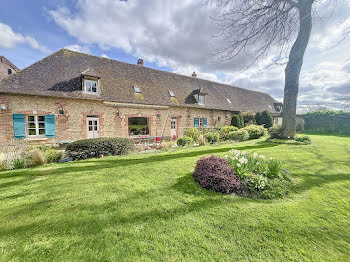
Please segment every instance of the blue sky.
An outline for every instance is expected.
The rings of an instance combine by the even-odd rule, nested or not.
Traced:
[[[223,64],[214,59],[212,46],[218,44],[209,37],[219,30],[210,18],[215,9],[204,5],[202,0],[185,0],[181,1],[163,0],[149,0],[146,5],[144,0],[117,1],[113,0],[33,0],[29,1],[13,0],[2,2],[0,12],[0,55],[4,55],[21,69],[64,47],[99,56],[103,56],[130,63],[136,63],[138,58],[143,58],[146,66],[188,75],[196,71],[199,77],[268,93],[281,101],[283,97],[283,66],[275,67],[268,70],[262,70],[264,64],[269,63],[270,56],[258,66],[243,71],[248,58],[243,55]],[[333,19],[326,19],[325,25],[315,24],[311,41],[306,54],[300,81],[300,89],[299,104],[300,108],[312,105],[323,105],[341,109],[350,101],[350,38],[346,40],[336,47],[332,47],[340,40],[342,29],[339,20],[350,15],[350,3],[342,0],[334,12]],[[325,8],[319,10],[320,15],[331,12]]]

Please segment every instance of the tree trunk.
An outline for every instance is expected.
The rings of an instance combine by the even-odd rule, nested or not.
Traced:
[[[312,19],[311,15],[312,7],[313,0],[304,0],[300,2],[299,10],[300,22],[300,26],[298,35],[296,40],[292,47],[289,57],[289,61],[285,70],[285,85],[284,92],[283,115],[283,119],[282,124],[283,132],[282,136],[285,138],[294,138],[296,134],[296,114],[297,98],[299,90],[299,81],[300,73],[303,62],[303,57],[310,38],[312,26]]]

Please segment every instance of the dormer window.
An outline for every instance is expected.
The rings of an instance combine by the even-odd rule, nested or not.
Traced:
[[[100,94],[99,82],[100,76],[93,68],[89,67],[83,73],[82,71],[83,88],[83,92],[87,93],[88,94]]]
[[[12,69],[8,69],[8,75],[11,75],[12,73]]]
[[[200,105],[204,105],[205,101],[205,96],[203,95],[199,95],[198,98],[198,104]]]
[[[175,97],[175,93],[174,95],[173,91],[169,91],[170,98],[171,97]]]
[[[98,84],[98,80],[84,79],[84,87],[85,93],[93,94],[97,94],[99,93]]]
[[[141,91],[140,87],[136,86],[132,87],[134,88],[134,92],[137,93],[141,93]]]

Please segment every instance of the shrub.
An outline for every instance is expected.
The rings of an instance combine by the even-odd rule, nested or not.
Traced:
[[[273,120],[271,114],[266,110],[262,112],[260,122],[261,122],[260,124],[264,125],[265,128],[269,128],[273,126]]]
[[[228,139],[228,135],[230,132],[237,131],[238,129],[237,127],[231,126],[226,126],[222,127],[219,131],[219,135],[221,140],[226,140]]]
[[[236,128],[241,128],[241,120],[239,115],[233,115],[231,121],[231,126],[238,127]]]
[[[257,139],[265,135],[266,131],[264,127],[262,126],[254,125],[251,125],[244,127],[244,131],[245,129],[249,134],[249,139]]]
[[[44,151],[42,151],[38,149],[32,149],[24,153],[24,160],[27,167],[33,167],[43,165],[46,163],[46,158],[43,152]]]
[[[196,128],[191,128],[185,131],[185,136],[190,137],[191,137],[194,142],[199,142],[200,135],[200,131]]]
[[[162,141],[162,145],[165,147],[163,148],[173,148],[177,147],[177,143],[174,141],[165,141],[163,143]]]
[[[238,130],[236,131],[230,132],[228,136],[228,139],[234,141],[245,141],[249,139],[249,133],[245,130]]]
[[[276,126],[272,127],[271,127],[268,132],[270,136],[270,138],[275,139],[280,139],[282,136],[283,130],[281,125]]]
[[[219,135],[217,133],[213,132],[208,132],[210,133],[206,133],[205,136],[206,139],[209,143],[214,144],[212,143],[217,143],[219,140]]]
[[[177,141],[177,145],[180,146],[189,146],[193,145],[193,141],[192,137],[184,136],[185,137],[178,138]]]
[[[110,155],[122,155],[134,150],[135,146],[131,140],[124,138],[97,138],[93,139],[78,140],[72,143],[68,144],[66,149],[67,155],[75,160],[80,159],[85,159],[97,157],[101,155],[107,156]]]
[[[46,162],[49,163],[55,163],[59,162],[59,161],[62,157],[62,152],[59,151],[53,148],[49,148],[43,151],[46,158]]]
[[[208,158],[204,157],[198,160],[193,175],[194,181],[199,182],[200,186],[206,189],[227,194],[231,193],[238,189],[240,185],[240,181],[238,177],[234,175],[232,166],[228,164],[226,159],[220,158],[213,155]]]
[[[255,115],[255,121],[257,125],[261,125],[262,124],[261,121],[261,113],[259,112],[258,111]]]
[[[12,162],[12,165],[13,169],[21,169],[26,167],[26,163],[24,159],[20,158],[16,159],[15,158]]]

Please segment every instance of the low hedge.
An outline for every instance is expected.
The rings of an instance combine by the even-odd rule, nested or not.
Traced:
[[[208,132],[210,133],[207,133],[204,135],[207,141],[212,144],[215,143],[217,143],[219,140],[219,135],[217,133],[213,132]]]
[[[134,143],[130,140],[126,138],[97,138],[91,139],[79,140],[67,145],[66,151],[67,155],[75,160],[93,158],[99,157],[101,155],[105,156],[114,155],[121,155],[126,154],[134,150]]]

